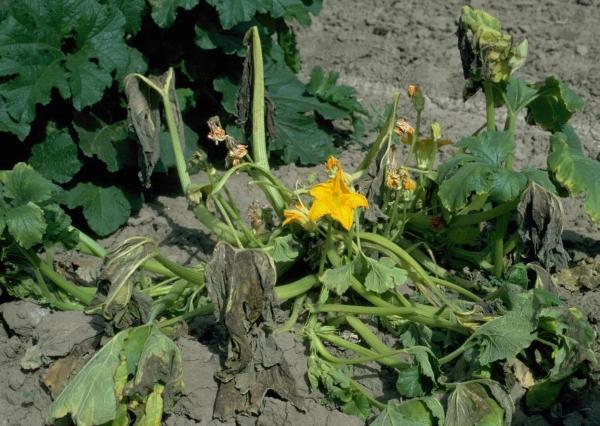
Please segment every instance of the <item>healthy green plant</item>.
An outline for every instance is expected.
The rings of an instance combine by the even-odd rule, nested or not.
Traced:
[[[596,214],[593,189],[586,186],[587,175],[600,171],[600,164],[583,156],[580,143],[565,123],[578,106],[574,93],[552,78],[539,85],[525,83],[512,74],[525,58],[523,43],[514,48],[511,37],[501,32],[499,23],[486,13],[465,7],[458,27],[467,80],[467,95],[482,86],[486,97],[486,126],[457,143],[458,152],[437,168],[437,148],[448,144],[436,122],[426,137],[420,127],[425,98],[419,86],[410,86],[407,95],[416,112],[416,128],[396,117],[400,94],[396,94],[377,138],[355,170],[350,173],[332,156],[324,163],[327,176],[315,185],[288,188],[272,174],[267,150],[264,65],[259,30],[252,26],[244,38],[248,46],[248,87],[242,89],[240,109],[249,111],[248,147],[221,126],[217,118],[209,120],[209,138],[226,146],[229,169],[218,173],[202,156],[195,159],[208,173],[205,184],[192,184],[183,151],[183,115],[177,100],[173,69],[158,78],[132,73],[125,80],[130,111],[151,119],[132,119],[141,142],[152,137],[159,108],[166,119],[171,148],[182,190],[196,216],[221,242],[266,260],[269,268],[275,266],[280,283],[272,289],[290,317],[275,330],[251,336],[253,346],[266,351],[262,338],[292,330],[309,345],[308,377],[312,387],[320,387],[342,410],[379,425],[407,424],[438,425],[509,425],[516,405],[505,386],[516,382],[528,389],[523,405],[529,410],[548,410],[563,391],[581,391],[596,360],[592,349],[597,336],[578,309],[566,306],[557,296],[548,271],[542,266],[559,267],[567,261],[560,242],[560,201],[555,193],[587,191],[589,212]],[[19,193],[13,187],[56,187],[24,164],[2,174],[2,247],[13,265],[6,287],[59,308],[63,300],[104,316],[115,335],[68,385],[50,409],[53,419],[69,415],[80,425],[130,421],[158,423],[179,388],[179,357],[168,337],[177,322],[213,312],[213,303],[233,312],[232,301],[214,292],[215,274],[206,273],[209,265],[181,266],[161,255],[155,242],[144,237],[130,238],[109,252],[66,223],[59,239],[51,237],[50,222],[43,213],[55,196],[51,190]],[[56,242],[77,243],[82,251],[104,258],[108,289],[74,285],[54,271],[51,261],[39,262],[39,250]],[[512,166],[516,112],[528,107],[528,120],[552,131],[547,170],[515,171]],[[238,172],[248,173],[264,193],[276,220],[264,220],[268,211],[253,211],[248,224],[227,190],[229,177]],[[376,362],[396,377],[396,390],[403,402],[380,401],[352,377],[352,365]],[[268,305],[266,280],[260,296],[241,286],[235,292],[251,316],[256,306]],[[159,370],[170,374],[150,374],[143,361],[148,345],[160,360],[171,360]],[[89,399],[82,399],[80,389],[91,381],[92,372],[103,369],[101,390],[95,382]],[[450,267],[466,264],[482,273],[480,280],[450,271]],[[495,107],[508,109],[505,131],[496,130]],[[15,219],[11,209],[26,209],[34,227]],[[31,290],[37,284],[23,279],[29,273],[41,288],[53,283],[49,291]],[[394,345],[384,343],[382,332],[393,336]],[[401,158],[398,154],[403,144],[410,146]],[[442,247],[445,257],[429,247]]]
[[[66,189],[62,204],[72,210],[81,208],[86,222],[95,234],[105,236],[116,230],[140,204],[150,183],[149,176],[154,170],[164,174],[175,165],[169,151],[167,134],[159,128],[158,146],[136,146],[123,99],[123,77],[132,72],[153,72],[173,67],[177,76],[179,105],[192,127],[186,127],[184,155],[189,158],[199,144],[215,152],[199,134],[205,134],[204,118],[227,111],[231,123],[236,113],[228,96],[240,86],[240,65],[246,49],[241,37],[253,25],[257,25],[265,43],[267,90],[274,108],[269,147],[274,157],[286,162],[318,163],[335,151],[331,120],[349,120],[359,129],[366,112],[356,100],[352,88],[336,85],[337,74],[315,69],[307,86],[296,78],[300,60],[291,23],[297,22],[305,27],[321,7],[321,0],[263,1],[155,0],[62,0],[56,1],[26,0],[7,3],[0,15],[0,133],[6,146],[22,145],[16,158],[6,158],[3,167],[10,167],[18,161],[26,161],[44,176]],[[301,139],[310,134],[310,144]],[[149,163],[143,159],[149,155],[154,159]]]

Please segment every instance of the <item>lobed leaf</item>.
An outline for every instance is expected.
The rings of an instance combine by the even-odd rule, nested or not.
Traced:
[[[60,191],[60,188],[45,178],[31,167],[24,163],[17,163],[12,170],[0,172],[0,181],[4,186],[4,196],[13,200],[14,205],[22,205],[30,202],[37,203],[48,201],[56,194]]]
[[[66,131],[52,132],[42,143],[33,146],[29,164],[44,176],[58,183],[65,183],[71,180],[76,173],[80,170],[82,164],[78,157],[78,150],[77,146]]]
[[[370,269],[365,279],[364,284],[366,289],[380,294],[401,285],[405,283],[407,278],[407,272],[403,269],[396,267],[396,263],[390,258],[382,257],[379,261],[369,258],[367,260]]]
[[[113,172],[121,170],[134,153],[130,148],[129,133],[128,127],[126,121],[120,121],[110,124],[99,121],[88,123],[79,123],[74,125],[76,131],[79,137],[79,146],[81,150],[86,156],[91,158],[95,157],[102,161],[106,166],[108,171]]]
[[[567,189],[573,197],[583,193],[585,197],[584,207],[587,213],[596,224],[600,227],[600,188],[598,184],[600,180],[600,162],[596,161],[585,156],[579,139],[573,129],[567,126],[563,130],[552,135],[550,139],[550,152],[548,156],[548,168],[557,182],[563,187]]]
[[[69,208],[73,209],[79,207],[83,207],[83,213],[91,229],[99,235],[107,235],[114,231],[128,219],[132,207],[122,191],[116,187],[100,187],[90,183],[80,183],[69,191],[64,194],[63,200]]]
[[[43,210],[32,202],[28,203],[8,210],[5,214],[6,225],[10,234],[20,245],[26,249],[32,248],[30,247],[41,242],[47,225],[44,219]]]
[[[566,124],[575,112],[583,109],[584,103],[582,99],[571,89],[564,82],[553,76],[548,76],[545,81],[534,86],[537,90],[537,97],[531,102],[528,105],[527,121],[531,124],[536,124],[549,131],[560,131]]]
[[[151,8],[151,16],[155,23],[161,28],[168,28],[173,24],[176,18],[178,8],[182,8],[186,10],[190,10],[198,4],[200,0],[147,0]]]
[[[389,401],[386,407],[382,412],[371,424],[371,426],[428,426],[443,425],[445,420],[443,408],[439,402],[430,396],[425,398],[413,399],[399,404]]]
[[[350,287],[353,271],[353,263],[348,263],[339,267],[327,269],[320,278],[321,281],[325,287],[336,292],[337,294],[342,295]]]

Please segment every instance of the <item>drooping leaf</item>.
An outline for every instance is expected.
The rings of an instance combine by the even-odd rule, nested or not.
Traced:
[[[478,383],[459,383],[455,388],[448,399],[448,405],[446,416],[445,426],[509,426],[511,419],[505,419],[505,415],[504,411],[496,401],[488,395],[484,386]]]
[[[65,183],[71,180],[76,173],[80,170],[82,164],[78,157],[78,151],[77,146],[66,131],[52,132],[43,142],[32,147],[32,153],[29,162],[31,166],[47,178],[59,183]]]
[[[71,223],[71,219],[58,204],[50,204],[43,207],[44,215],[44,219],[47,225],[43,240],[46,247],[50,247],[56,243],[60,243],[67,248],[73,248],[79,243],[78,232],[70,227]]]
[[[585,197],[584,209],[596,224],[600,227],[600,188],[597,183],[600,178],[600,162],[589,158],[584,154],[580,140],[572,128],[567,126],[560,132],[553,134],[550,139],[550,153],[548,157],[548,168],[557,182],[574,196],[583,193]]]
[[[11,133],[17,136],[19,140],[23,141],[29,133],[30,129],[30,125],[26,123],[20,122],[10,116],[7,105],[5,100],[0,95],[0,132],[6,132]]]
[[[527,54],[527,43],[526,39],[515,47],[511,36],[502,32],[500,21],[482,10],[474,9],[469,6],[463,6],[461,16],[458,23],[457,35],[465,79],[467,80],[463,94],[465,100],[471,96],[481,87],[482,81],[490,81],[494,83],[500,83],[507,80],[511,74],[523,65]]]
[[[534,86],[537,90],[537,98],[528,105],[527,121],[531,124],[536,124],[549,131],[561,131],[563,127],[569,120],[574,113],[583,109],[584,103],[582,99],[571,89],[563,82],[554,76],[550,76],[543,82],[539,83]]]
[[[44,219],[43,210],[34,203],[30,202],[8,210],[5,214],[6,225],[10,234],[23,248],[28,249],[34,245],[41,242],[47,225]]]
[[[350,287],[353,270],[353,263],[348,263],[339,267],[327,269],[320,278],[325,287],[336,292],[337,294],[342,295]]]
[[[163,411],[163,401],[162,394],[164,386],[160,384],[155,384],[153,392],[149,396],[146,402],[145,409],[144,413],[139,422],[137,422],[139,426],[161,426],[162,417]]]
[[[559,395],[561,390],[565,383],[564,379],[555,381],[551,379],[546,379],[536,383],[534,386],[529,389],[526,395],[526,401],[527,407],[534,411],[539,411],[549,409],[556,400]]]
[[[103,236],[109,234],[114,231],[128,219],[132,207],[122,191],[116,187],[100,187],[90,183],[80,183],[69,191],[64,194],[63,200],[69,208],[73,209],[79,207],[83,207],[83,213],[91,229],[98,234]]]
[[[130,330],[125,330],[114,337],[89,361],[71,381],[50,407],[50,416],[53,421],[65,417],[68,413],[78,426],[97,425],[109,422],[116,416],[119,402],[115,393],[114,377],[120,362],[120,355]]]
[[[60,0],[48,2],[41,0],[24,0],[10,3],[7,17],[0,24],[0,76],[5,77],[4,82],[0,84],[0,90],[10,117],[21,125],[29,124],[34,120],[36,104],[46,105],[50,101],[52,89],[56,88],[63,99],[70,99],[77,111],[97,102],[112,83],[111,73],[125,67],[128,62],[128,51],[123,37],[125,21],[123,15],[116,7],[89,0]]]
[[[534,333],[537,325],[533,317],[533,309],[524,309],[517,311],[510,311],[506,314],[495,319],[485,324],[475,331],[469,339],[478,341],[480,346],[479,355],[477,359],[481,365],[486,365],[498,360],[513,358],[522,350],[529,346],[536,336]]]
[[[177,9],[182,8],[186,10],[190,10],[198,4],[199,0],[147,0],[151,7],[151,16],[155,23],[161,28],[167,28],[171,26],[175,20],[178,12]]]
[[[414,399],[398,404],[390,401],[382,412],[371,424],[371,426],[428,426],[443,425],[445,420],[444,411],[439,402],[432,397]]]
[[[86,123],[79,123],[74,125],[76,131],[79,137],[79,147],[86,156],[91,158],[96,157],[106,164],[107,170],[111,172],[115,172],[122,169],[132,156],[134,152],[131,145],[133,143],[129,138],[129,130],[125,121],[108,124],[98,121]]]
[[[195,32],[196,37],[195,41],[196,45],[202,49],[209,50],[220,48],[226,55],[233,55],[244,56],[246,51],[246,46],[244,43],[244,36],[252,24],[247,22],[240,24],[229,30],[223,30],[217,25],[206,24],[209,26],[204,26],[196,25]]]
[[[12,170],[0,172],[0,181],[4,186],[4,196],[13,200],[15,205],[22,205],[30,202],[37,203],[47,201],[60,191],[60,188],[45,178],[31,167],[24,163],[17,163]]]
[[[547,191],[541,186],[535,183],[530,183],[524,193],[517,207],[517,211],[519,219],[519,234],[524,244],[524,255],[528,261],[538,261],[549,270],[553,268],[560,270],[567,266],[570,256],[564,248],[562,238],[564,215],[560,201],[557,196]]]
[[[383,257],[379,261],[369,258],[367,260],[370,270],[365,278],[364,284],[366,289],[378,293],[383,293],[400,285],[404,284],[407,278],[407,272],[403,269],[399,268],[391,258]]]

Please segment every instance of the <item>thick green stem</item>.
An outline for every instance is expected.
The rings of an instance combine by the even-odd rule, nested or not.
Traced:
[[[358,167],[352,175],[353,179],[356,180],[362,176],[368,169],[371,163],[377,156],[384,144],[390,137],[395,127],[397,106],[401,95],[397,92],[393,97],[391,108],[385,123],[377,137],[376,141],[372,144],[367,153]]]
[[[449,354],[443,357],[438,360],[440,365],[443,365],[448,363],[452,361],[461,355],[468,349],[472,346],[471,345],[470,340],[466,340],[465,343]]]
[[[497,221],[496,228],[493,235],[494,259],[494,275],[499,278],[502,276],[504,269],[504,237],[507,231],[509,216],[504,214],[503,216],[499,217]]]
[[[178,276],[187,281],[198,286],[204,286],[204,274],[200,271],[195,270],[181,265],[168,259],[160,254],[156,254],[155,259],[166,268]]]
[[[364,323],[354,316],[347,315],[346,320],[348,323],[372,349],[381,354],[393,352],[393,349],[389,347],[379,340],[379,339]],[[403,361],[396,357],[384,358],[391,363],[395,367],[401,369],[410,366],[407,362]]]
[[[320,282],[317,275],[313,274],[312,275],[308,275],[292,283],[283,285],[279,285],[275,287],[275,290],[278,301],[281,302],[295,297],[303,294],[307,292],[314,287],[318,286]]]
[[[177,171],[181,187],[184,194],[187,195],[191,182],[187,169],[186,161],[183,152],[180,137],[175,119],[174,111],[169,98],[169,91],[173,77],[173,70],[171,67],[168,72],[167,78],[161,94],[164,106],[166,119],[172,146]]]
[[[251,43],[253,85],[252,108],[252,149],[254,162],[268,171],[270,170],[266,140],[265,125],[265,98],[264,73],[262,47],[258,29],[255,25],[247,33],[245,37],[246,41]],[[281,216],[286,204],[278,190],[270,186],[265,186],[264,190],[275,211]],[[263,181],[263,185],[267,185],[262,177],[256,177],[258,182]]]
[[[476,213],[454,216],[450,223],[450,227],[458,227],[478,224],[496,218],[512,211],[518,203],[518,201],[509,201],[498,205],[491,209]]]
[[[314,305],[310,308],[313,313],[323,313],[330,312],[342,314],[383,316],[396,315],[433,327],[442,328],[457,332],[461,334],[468,335],[469,331],[460,325],[451,323],[441,318],[422,314],[417,308],[411,307],[374,307],[355,305],[329,304]]]
[[[173,325],[180,321],[185,321],[192,318],[199,316],[208,315],[212,314],[214,311],[214,307],[211,302],[206,305],[189,312],[183,314],[176,317],[161,321],[156,323],[159,328],[165,328]]]
[[[299,296],[294,302],[290,315],[288,319],[282,326],[278,327],[275,331],[277,333],[287,332],[293,328],[297,321],[301,310],[303,306],[306,296],[304,295]]]
[[[515,121],[516,115],[507,105],[507,116],[505,124],[505,128],[509,133],[513,142],[515,135]],[[513,156],[512,151],[507,157],[505,165],[505,169],[512,170],[513,162]]]
[[[52,267],[39,259],[37,255],[29,253],[27,256],[34,267],[38,268],[41,273],[64,292],[82,302],[85,306],[89,305],[95,296],[97,289],[92,287],[85,287],[79,286],[63,278],[60,274],[56,273]]]
[[[487,131],[491,132],[496,130],[495,113],[495,109],[493,87],[493,83],[489,81],[483,81],[484,92],[486,101],[486,127]]]
[[[233,245],[236,245],[238,240],[243,240],[244,236],[240,231],[230,229],[228,225],[217,219],[204,205],[200,204],[195,206],[193,211],[196,218],[210,230],[218,240],[225,241]]]

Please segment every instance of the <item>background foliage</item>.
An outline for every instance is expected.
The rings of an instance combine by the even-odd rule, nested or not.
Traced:
[[[170,66],[176,70],[179,102],[184,113],[188,156],[205,143],[205,118],[219,113],[227,115],[223,120],[233,124],[236,111],[235,102],[245,54],[244,34],[251,25],[259,25],[264,46],[267,91],[275,113],[269,148],[279,161],[313,165],[335,151],[332,120],[347,120],[357,130],[363,129],[361,117],[367,113],[355,99],[353,89],[336,84],[337,74],[314,68],[307,86],[297,79],[300,61],[291,24],[310,25],[311,16],[319,12],[322,0],[54,0],[25,0],[0,4],[0,138],[11,154],[0,160],[2,169],[12,168],[16,161],[27,161],[41,174],[67,190],[60,196],[63,205],[81,212],[90,227],[97,235],[106,235],[117,229],[140,204],[145,193],[137,178],[139,155],[135,138],[129,127],[123,89],[123,76],[133,72],[161,74]],[[166,133],[161,138],[161,159],[155,171],[166,172],[173,164]],[[209,152],[213,160],[225,157],[221,149],[210,147]]]

